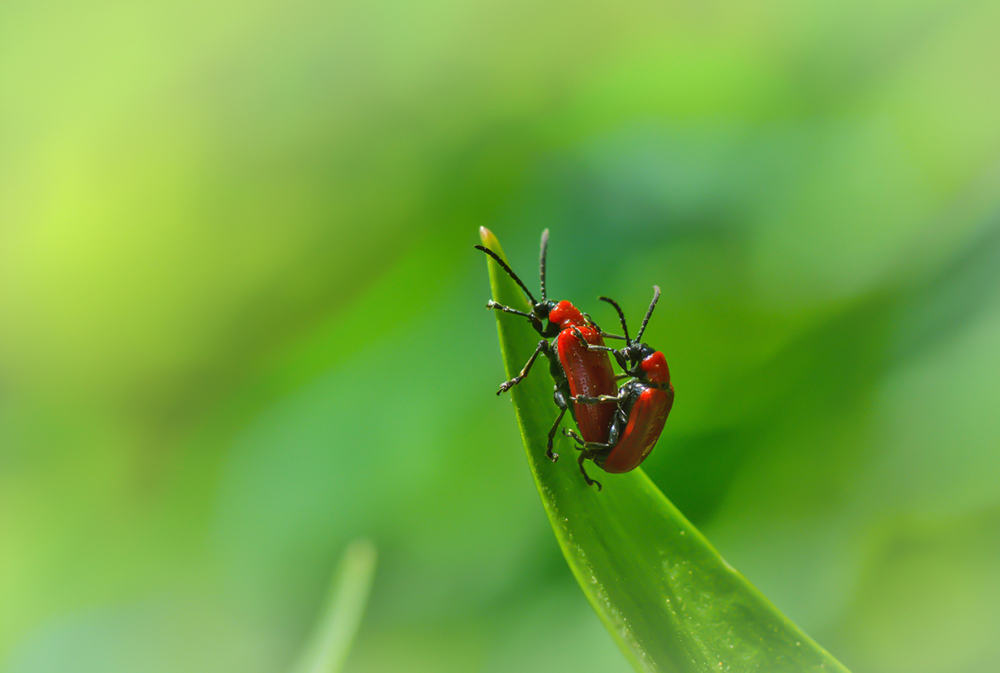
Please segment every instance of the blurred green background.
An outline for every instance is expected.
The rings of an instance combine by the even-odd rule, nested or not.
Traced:
[[[0,4],[0,671],[9,672],[287,671],[318,615],[331,572],[350,539],[369,537],[381,555],[373,595],[346,671],[625,671],[629,669],[568,573],[535,492],[508,400],[493,395],[503,376],[477,228],[488,224],[530,286],[536,284],[538,234],[551,227],[549,289],[607,323],[614,317],[595,297],[609,293],[638,318],[657,283],[665,292],[646,337],[669,356],[678,402],[646,472],[727,558],[797,623],[852,670],[908,673],[1000,670],[1000,65],[1000,3],[986,1],[603,3],[453,2],[7,2]]]

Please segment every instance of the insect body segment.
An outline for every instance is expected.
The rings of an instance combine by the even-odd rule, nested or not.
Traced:
[[[541,301],[536,300],[523,282],[497,254],[482,245],[474,246],[495,260],[524,292],[531,305],[531,313],[526,313],[490,300],[487,304],[487,308],[525,317],[542,338],[536,349],[518,375],[500,385],[497,395],[501,394],[517,385],[528,373],[540,353],[549,359],[551,373],[555,382],[554,400],[559,412],[548,434],[546,455],[554,461],[559,457],[552,452],[554,436],[567,410],[573,414],[585,442],[607,442],[612,418],[616,410],[615,402],[571,403],[572,398],[578,396],[589,397],[614,396],[618,392],[615,377],[601,331],[569,301],[553,301],[546,297],[546,259],[548,240],[548,230],[544,230],[541,241],[540,273]]]
[[[580,334],[588,345],[604,346],[600,330],[584,325],[573,330],[565,329],[556,338],[559,361],[566,375],[571,399],[580,396],[590,397],[617,393],[614,370],[606,353],[589,349],[581,345],[576,334]],[[617,408],[613,400],[593,404],[574,402],[574,417],[582,435],[587,441],[602,442],[608,441],[611,422]]]
[[[624,315],[617,303],[606,297],[600,298],[612,304],[618,312],[626,339],[626,346],[618,350],[592,345],[582,332],[574,333],[580,347],[593,351],[611,352],[626,374],[633,378],[611,399],[618,405],[605,443],[590,441],[569,430],[563,430],[565,434],[576,441],[581,452],[578,460],[581,471],[588,484],[600,484],[588,476],[583,465],[584,460],[589,459],[609,473],[624,473],[636,468],[649,455],[659,438],[673,404],[674,392],[665,356],[640,340],[660,294],[659,288],[654,286],[654,296],[636,339],[630,339]],[[609,397],[575,396],[572,400],[578,404],[605,404]]]
[[[636,468],[642,463],[656,445],[673,404],[674,394],[672,386],[666,389],[648,386],[634,379],[622,388],[622,413],[627,422],[623,431],[618,434],[617,441],[602,462],[597,464],[608,473],[624,473]]]

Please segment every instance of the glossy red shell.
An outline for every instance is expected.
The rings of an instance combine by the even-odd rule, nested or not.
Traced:
[[[655,384],[664,384],[670,382],[670,377],[669,368],[664,355],[661,351],[656,351],[644,359],[640,365],[643,370],[646,374],[646,380]]]
[[[556,324],[563,330],[574,326],[581,327],[586,326],[587,323],[582,314],[571,302],[564,300],[558,303],[550,312],[548,317],[551,322]]]
[[[618,442],[607,457],[601,467],[608,473],[624,473],[635,469],[651,452],[658,440],[673,404],[674,392],[672,385],[667,389],[649,387],[642,391],[632,407],[627,425]]]
[[[572,396],[596,397],[602,395],[616,396],[618,390],[608,352],[587,350],[579,341],[572,329],[565,329],[557,336],[557,346],[560,362],[567,377]],[[616,409],[615,401],[596,404],[584,404],[574,403],[576,421],[584,441],[605,443],[608,439],[612,419]],[[593,345],[603,346],[604,342],[599,332],[590,326],[580,326],[579,330],[587,342]]]

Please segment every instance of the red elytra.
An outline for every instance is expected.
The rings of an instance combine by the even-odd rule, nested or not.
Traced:
[[[503,383],[497,393],[501,394],[519,383],[528,373],[540,352],[550,360],[550,371],[555,382],[554,400],[560,411],[548,434],[546,455],[554,460],[558,458],[552,451],[553,438],[566,410],[570,408],[582,435],[587,441],[604,442],[608,440],[611,422],[616,410],[615,402],[591,404],[575,403],[570,407],[570,398],[575,396],[594,397],[616,395],[617,389],[615,375],[600,330],[570,302],[565,300],[557,302],[546,298],[546,261],[548,229],[542,233],[540,261],[540,279],[542,302],[537,301],[521,280],[497,254],[481,245],[474,246],[488,255],[519,285],[531,304],[531,313],[525,313],[490,300],[487,304],[489,308],[526,317],[543,339],[518,375]],[[606,350],[588,350],[591,345]],[[577,333],[588,343],[585,347]]]
[[[628,422],[624,431],[600,467],[610,473],[624,473],[633,470],[645,460],[657,443],[673,404],[674,392],[672,384],[666,389],[647,387],[637,395],[628,412]]]
[[[617,412],[612,421],[607,442],[591,442],[566,429],[563,433],[575,439],[580,446],[579,466],[588,484],[600,484],[587,475],[583,465],[584,460],[590,459],[608,473],[623,473],[633,470],[645,460],[657,443],[673,404],[674,390],[670,380],[670,374],[665,355],[640,341],[660,294],[659,288],[654,286],[654,296],[636,339],[629,338],[624,314],[616,302],[606,297],[600,297],[614,306],[619,315],[627,343],[625,348],[617,350],[586,345],[577,337],[580,347],[593,351],[611,352],[624,371],[634,378],[623,386],[613,399],[617,404]],[[606,402],[608,397],[578,396],[572,400],[578,404],[596,404]]]
[[[568,381],[570,396],[597,397],[601,395],[616,395],[617,387],[614,371],[606,352],[589,350],[582,345],[570,326],[562,330],[557,338],[557,349],[560,362]],[[613,401],[589,405],[574,402],[575,418],[581,434],[586,441],[607,442],[616,406]],[[599,330],[585,325],[578,327],[578,331],[590,345],[605,346]]]

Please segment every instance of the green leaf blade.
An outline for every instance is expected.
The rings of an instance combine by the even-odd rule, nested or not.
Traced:
[[[293,673],[338,673],[344,664],[364,614],[371,589],[377,560],[377,553],[373,543],[360,538],[349,545],[332,580],[325,606],[307,645],[293,669]]]
[[[541,362],[510,394],[532,472],[548,517],[567,561],[582,590],[636,671],[688,673],[710,671],[769,672],[848,671],[783,615],[739,573],[733,569],[639,469],[620,475],[607,474],[588,461],[587,471],[604,485],[602,492],[586,485],[576,466],[577,454],[570,442],[558,436],[555,450],[562,458],[555,465],[544,456],[547,433],[557,412],[552,400],[553,383]],[[501,349],[508,378],[517,374],[536,347],[539,338],[524,318],[496,311]],[[494,301],[528,312],[531,308],[519,288],[493,260],[487,260]],[[482,243],[505,259],[498,241],[488,229],[481,228]]]

